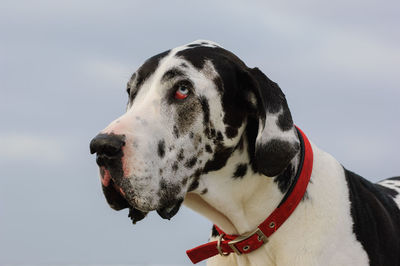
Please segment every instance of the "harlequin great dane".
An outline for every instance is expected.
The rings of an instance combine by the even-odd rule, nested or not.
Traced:
[[[129,215],[134,223],[144,218],[148,212],[156,210],[161,217],[169,219],[175,215],[183,203],[211,220],[214,224],[210,242],[187,252],[194,263],[209,257],[208,265],[335,265],[400,265],[400,224],[399,199],[400,178],[391,178],[375,184],[347,170],[330,155],[308,141],[306,135],[294,126],[285,97],[280,88],[257,68],[249,68],[235,55],[210,41],[197,41],[151,57],[134,73],[127,85],[129,100],[126,112],[101,131],[90,143],[91,153],[96,153],[104,194],[110,206],[117,211],[129,207]]]

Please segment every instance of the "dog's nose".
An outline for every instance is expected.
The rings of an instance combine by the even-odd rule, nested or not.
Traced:
[[[97,153],[98,157],[104,155],[109,157],[113,157],[119,155],[122,150],[122,148],[125,144],[125,135],[105,134],[98,134],[96,137],[91,140],[90,145],[90,150],[91,154]]]

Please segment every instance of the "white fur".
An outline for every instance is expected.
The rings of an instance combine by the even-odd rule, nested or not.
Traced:
[[[344,265],[368,265],[368,257],[352,231],[352,223],[348,190],[342,166],[331,156],[312,145],[314,156],[313,170],[310,183],[307,190],[308,199],[301,202],[295,211],[285,223],[270,237],[269,242],[257,250],[247,255],[237,255],[233,253],[226,257],[216,256],[208,260],[207,265],[255,265],[259,266],[270,265],[288,266],[299,265],[309,266],[314,265],[330,265],[335,266]],[[194,199],[189,197],[189,205],[196,205],[192,201],[203,201],[214,208],[208,209],[196,209],[221,227],[227,233],[237,233],[241,234],[254,230],[272,211],[277,205],[283,196],[273,183],[271,178],[255,175],[249,172],[241,181],[233,180],[221,170],[203,181],[208,183],[209,193]],[[218,222],[225,219],[225,223],[231,223],[230,228]],[[235,158],[231,158],[227,163],[234,162]]]

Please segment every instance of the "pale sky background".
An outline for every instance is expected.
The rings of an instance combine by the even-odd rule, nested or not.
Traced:
[[[147,58],[165,50],[199,39],[212,39],[235,53],[251,67],[258,66],[273,80],[279,83],[286,95],[296,124],[301,127],[313,142],[336,157],[346,167],[373,181],[400,174],[399,157],[400,137],[400,4],[399,0],[371,1],[367,0],[309,1],[107,1],[100,0],[37,1],[0,0],[0,9],[0,208],[0,265],[93,265],[124,264],[147,265],[153,264],[190,265],[185,250],[207,241],[212,223],[185,207],[170,221],[163,220],[155,213],[133,227],[127,216],[127,210],[117,212],[110,209],[103,198],[94,156],[89,155],[89,140],[112,120],[124,112],[127,99],[125,88],[128,78]]]

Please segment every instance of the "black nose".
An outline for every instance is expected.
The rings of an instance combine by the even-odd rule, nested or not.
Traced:
[[[125,135],[105,134],[98,134],[90,143],[90,150],[91,154],[97,153],[98,157],[104,155],[110,157],[116,156],[119,155],[122,150],[122,148],[125,144]]]

